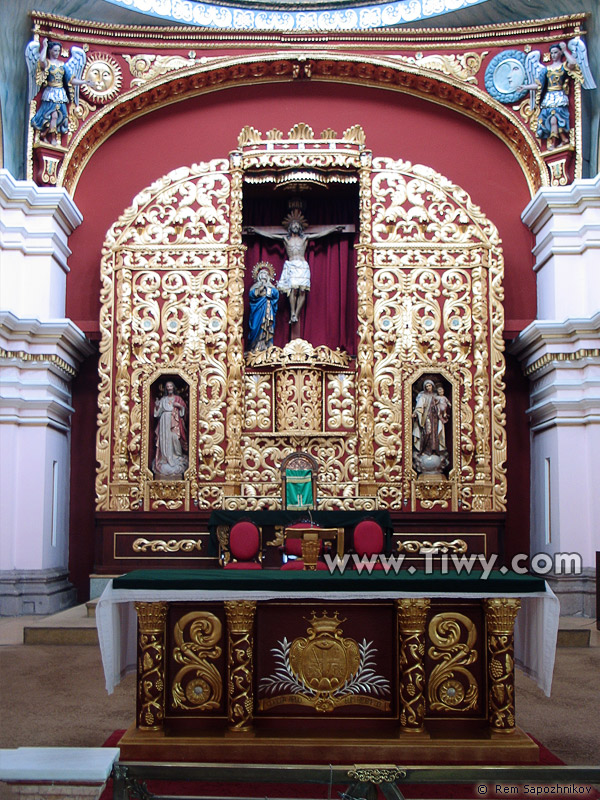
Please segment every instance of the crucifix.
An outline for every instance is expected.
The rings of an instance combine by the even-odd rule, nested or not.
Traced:
[[[286,258],[277,287],[280,291],[287,294],[290,307],[291,340],[299,337],[298,321],[300,312],[304,305],[306,297],[306,292],[310,290],[310,267],[306,258],[306,251],[309,240],[323,237],[335,232],[354,232],[355,226],[350,224],[329,226],[321,225],[308,227],[306,220],[298,209],[294,209],[283,221],[284,232],[274,227],[247,227],[243,229],[246,234],[255,234],[266,238],[283,241],[286,253]]]

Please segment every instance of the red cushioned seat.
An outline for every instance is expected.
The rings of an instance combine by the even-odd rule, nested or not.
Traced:
[[[367,519],[358,523],[355,528],[353,538],[355,552],[361,558],[365,555],[368,559],[371,555],[384,553],[384,535],[382,527],[375,520]],[[383,569],[383,565],[379,561],[374,565],[374,569]]]
[[[225,565],[225,569],[261,569],[262,565],[260,562],[260,533],[259,529],[253,522],[246,520],[241,520],[233,525],[230,531],[229,538],[229,547],[231,554],[232,560]]]

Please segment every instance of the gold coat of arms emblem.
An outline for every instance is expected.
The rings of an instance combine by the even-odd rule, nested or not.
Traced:
[[[389,681],[375,672],[374,665],[374,655],[376,651],[372,643],[365,640],[360,644],[354,639],[344,636],[341,626],[345,619],[340,619],[337,611],[330,617],[325,610],[320,616],[313,611],[308,621],[307,635],[289,642],[284,638],[273,651],[278,667],[272,675],[261,680],[259,688],[264,697],[259,701],[259,708],[263,710],[282,704],[309,706],[322,713],[333,712],[338,706],[351,705],[366,705],[389,711],[390,702],[377,696],[390,694]]]

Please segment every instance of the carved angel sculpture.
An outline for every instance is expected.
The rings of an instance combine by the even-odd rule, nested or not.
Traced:
[[[73,101],[79,105],[79,85],[93,85],[82,78],[87,56],[82,48],[72,46],[69,60],[65,62],[60,60],[61,44],[44,38],[41,45],[36,41],[30,41],[26,48],[25,55],[28,71],[28,103],[32,101],[41,86],[44,86],[41,103],[30,124],[55,147],[61,144],[61,135],[68,132],[68,117],[67,106],[70,101],[69,88],[73,86]]]
[[[540,62],[540,52],[536,50],[529,53],[526,58],[525,67],[528,83],[519,88],[530,90],[530,109],[535,109],[537,90],[541,90],[539,96],[540,110],[536,134],[541,139],[546,140],[548,149],[553,149],[561,143],[569,144],[570,118],[567,85],[569,75],[581,81],[584,89],[594,89],[596,85],[589,67],[586,45],[577,37],[569,41],[568,48],[564,41],[549,47],[550,63],[546,66]]]

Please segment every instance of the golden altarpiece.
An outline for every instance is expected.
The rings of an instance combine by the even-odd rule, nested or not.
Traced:
[[[358,124],[341,133],[329,129],[319,134],[300,122],[291,130],[261,132],[246,126],[230,156],[174,170],[140,192],[108,233],[103,251],[97,493],[98,512],[142,512],[281,509],[281,462],[285,456],[300,449],[312,455],[319,464],[317,503],[319,509],[490,512],[503,512],[506,498],[504,403],[502,252],[497,230],[462,189],[428,167],[395,160],[370,151]],[[359,199],[358,226],[353,247],[357,290],[356,354],[299,339],[261,352],[244,352],[244,273],[254,265],[246,263],[242,229],[246,187],[251,183],[301,185],[354,184]],[[189,408],[189,458],[187,468],[175,479],[157,478],[152,469],[153,409],[158,384],[175,381]],[[413,410],[417,394],[427,379],[443,386],[452,405],[447,425],[448,458],[444,469],[434,474],[418,470],[413,459]]]

